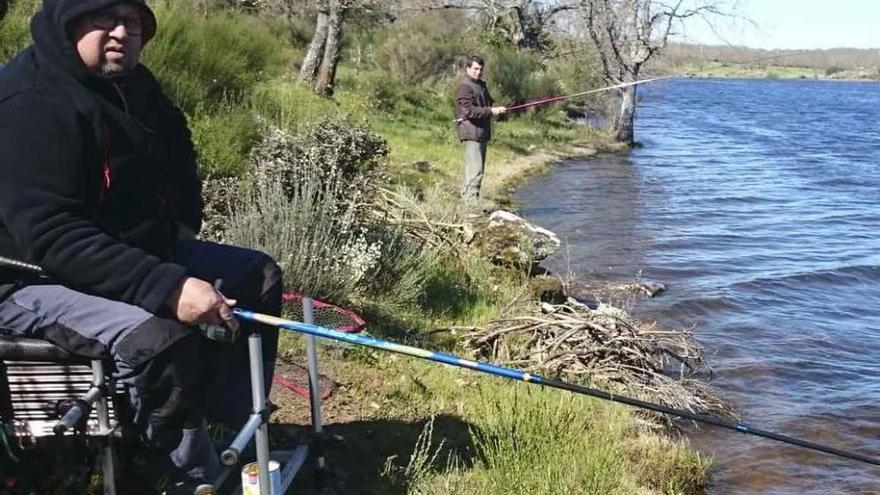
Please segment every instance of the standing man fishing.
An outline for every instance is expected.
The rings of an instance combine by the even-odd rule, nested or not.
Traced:
[[[493,106],[494,102],[482,77],[485,64],[480,56],[471,56],[467,62],[464,75],[460,78],[455,97],[457,134],[463,145],[464,155],[464,177],[461,197],[466,204],[475,205],[479,200],[481,185],[484,176],[487,145],[491,137],[491,118],[506,112],[505,106]]]
[[[139,62],[142,49],[156,33],[156,18],[143,0],[46,0],[31,22],[32,44],[0,71],[0,255],[41,266],[48,278],[38,278],[0,267],[0,332],[43,338],[80,357],[113,359],[116,377],[129,390],[134,422],[151,448],[165,460],[184,493],[194,485],[213,481],[219,470],[219,459],[206,429],[206,420],[221,422],[238,429],[250,413],[250,385],[246,338],[227,345],[203,339],[196,328],[200,325],[225,325],[231,332],[239,328],[231,309],[236,303],[280,313],[282,272],[273,260],[261,252],[194,240],[202,221],[201,185],[196,168],[196,156],[184,115],[167,99],[153,75]],[[269,326],[263,330],[265,370],[271,378],[276,353],[277,330]]]

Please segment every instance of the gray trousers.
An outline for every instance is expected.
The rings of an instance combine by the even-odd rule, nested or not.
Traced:
[[[0,332],[47,339],[72,353],[88,358],[111,358],[115,366],[114,377],[127,388],[134,416],[132,420],[154,451],[169,458],[184,481],[211,482],[220,469],[216,447],[205,428],[206,420],[219,422],[234,429],[239,428],[250,414],[251,402],[247,339],[240,337],[235,344],[222,344],[204,339],[195,329],[179,323],[167,314],[152,314],[135,306],[79,292],[57,284],[23,286],[0,302]],[[198,241],[186,241],[179,244],[174,261],[186,267],[188,275],[210,281],[222,279],[221,291],[227,296],[238,300],[240,306],[260,312],[279,315],[282,289],[281,271],[271,258],[257,251]],[[263,336],[267,391],[274,368],[277,345],[277,329],[250,324],[241,326],[244,334],[259,330]]]
[[[467,140],[462,141],[464,154],[464,178],[461,192],[461,196],[465,203],[476,203],[480,196],[480,191],[485,169],[485,162],[487,147],[487,141],[480,141]]]

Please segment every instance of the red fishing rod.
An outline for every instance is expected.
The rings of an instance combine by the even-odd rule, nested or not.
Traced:
[[[507,107],[504,113],[508,113],[512,111],[520,110],[531,107],[541,105],[548,104],[556,102],[588,95],[616,89],[621,89],[626,87],[638,85],[659,80],[677,77],[676,76],[665,76],[634,81],[585,91],[573,94],[560,96],[550,97]],[[453,121],[459,123],[468,119],[462,118],[458,118]]]
[[[583,96],[615,89],[621,89],[626,87],[633,86],[655,81],[669,78],[674,76],[664,76],[623,83],[619,84],[590,90],[569,95],[558,96],[541,99],[507,107],[505,113],[535,106],[547,104]]]

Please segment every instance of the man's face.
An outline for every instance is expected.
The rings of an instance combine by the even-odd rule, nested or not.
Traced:
[[[85,14],[72,22],[73,40],[78,54],[86,67],[93,71],[108,75],[122,75],[133,69],[138,64],[142,46],[142,20],[140,10],[136,7],[123,3]]]
[[[466,72],[469,77],[475,80],[480,80],[483,70],[483,65],[476,62],[471,62],[471,64],[466,67]]]

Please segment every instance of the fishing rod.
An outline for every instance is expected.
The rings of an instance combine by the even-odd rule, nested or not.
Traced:
[[[524,109],[534,106],[553,103],[556,102],[602,92],[614,89],[619,89],[669,78],[676,76],[665,76],[652,78],[629,82],[622,83],[615,85],[589,90],[569,95],[558,96],[541,99],[528,102],[508,107],[506,107],[506,112]]]
[[[501,377],[568,391],[577,394],[590,396],[716,426],[741,433],[757,436],[804,448],[870,464],[876,466],[880,466],[880,459],[838,449],[828,446],[752,427],[743,423],[729,421],[703,414],[698,414],[575,384],[551,379],[506,367],[464,359],[451,354],[436,352],[355,334],[336,331],[328,328],[307,324],[237,308],[232,311],[239,318],[319,337],[392,352],[472,370]],[[45,276],[41,267],[0,256],[0,266]]]
[[[507,107],[504,113],[520,110],[534,106],[547,104],[611,90],[623,88],[674,77],[679,77],[672,75],[658,77],[623,83],[585,91],[573,94],[545,98]],[[458,118],[453,120],[457,124],[469,119],[463,118]]]
[[[233,313],[239,318],[319,337],[397,353],[502,377],[598,398],[708,424],[746,434],[753,435],[808,449],[870,464],[880,467],[880,459],[838,449],[828,446],[752,427],[743,423],[729,421],[703,414],[694,413],[583,386],[546,378],[510,368],[464,359],[451,354],[436,352],[355,334],[339,332],[328,328],[302,323],[236,308]]]

